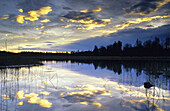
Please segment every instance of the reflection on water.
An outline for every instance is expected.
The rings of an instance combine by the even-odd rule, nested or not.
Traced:
[[[60,62],[56,61],[44,61],[44,66],[39,66],[16,68],[10,68],[0,69],[0,110],[5,111],[66,111],[78,111],[82,110],[95,111],[126,111],[130,110],[155,111],[167,111],[170,107],[170,82],[169,78],[170,70],[170,64],[167,62],[147,62],[149,61],[136,62],[130,61],[132,62],[114,61],[110,62],[106,61],[64,61]],[[143,88],[143,83],[149,81],[155,86],[148,89]]]

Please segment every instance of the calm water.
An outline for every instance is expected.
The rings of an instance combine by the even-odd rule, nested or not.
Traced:
[[[88,61],[82,62],[65,61],[61,62],[51,61],[43,61],[44,65],[40,66],[27,67],[19,68],[6,68],[0,69],[0,110],[3,111],[137,111],[168,111],[170,108],[170,64],[167,62],[129,62],[115,62],[102,61],[92,62]],[[147,89],[144,88],[143,84],[148,81],[152,83],[154,87]]]

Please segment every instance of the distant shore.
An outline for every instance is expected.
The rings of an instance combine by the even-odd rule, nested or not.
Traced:
[[[28,61],[29,59],[32,60],[41,60],[39,61],[44,60],[161,60],[170,61],[170,57],[168,56],[169,57],[165,56],[158,57],[148,56],[21,56],[13,58],[13,56],[4,56],[2,57],[0,56],[1,61],[3,59],[22,59],[24,61]]]
[[[144,57],[128,56],[43,56],[41,57],[35,57],[36,59],[43,60],[157,60],[170,61],[170,57]]]
[[[163,56],[159,57],[155,56],[21,56],[17,57],[16,55],[16,57],[10,56],[0,56],[0,60],[5,59],[23,59],[23,61],[26,60],[31,59],[46,60],[168,60],[169,62],[170,58],[169,56]]]

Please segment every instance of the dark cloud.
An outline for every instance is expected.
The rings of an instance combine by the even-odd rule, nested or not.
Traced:
[[[157,8],[157,5],[156,4],[148,3],[150,2],[146,3],[148,2],[144,2],[140,3],[136,5],[135,5],[126,11],[129,13],[132,11],[134,11],[136,13],[141,13],[148,14]]]
[[[0,4],[0,6],[6,6],[6,4]]]
[[[49,5],[49,1],[48,3],[49,0],[25,0],[23,1],[18,3],[17,7],[23,9],[24,13],[25,12],[32,10],[38,10],[42,7],[47,6]]]
[[[16,49],[21,50],[39,50],[46,51],[46,49],[42,48],[24,48],[20,46]]]
[[[64,18],[69,19],[78,20],[90,18],[90,19],[94,19],[93,14],[92,16],[93,13],[92,12],[88,12],[86,13],[82,12],[70,11],[69,13],[63,16]]]
[[[96,2],[96,0],[65,0],[68,4],[71,4],[71,6],[77,8],[77,7],[82,7],[82,8],[85,8],[85,7],[91,7],[92,8],[93,5],[93,8],[96,7],[99,4]],[[97,1],[98,1],[98,0]]]
[[[47,46],[51,46],[53,44],[47,44]]]
[[[18,34],[13,32],[7,31],[0,30],[0,33],[5,34]]]
[[[146,25],[146,27],[155,27],[152,25]]]
[[[120,14],[124,13],[123,8],[126,8],[132,4],[131,0],[125,0],[127,1],[123,0],[66,0],[68,4],[70,4],[72,9],[94,9],[98,7],[101,7],[102,8],[102,12],[105,12],[101,14],[102,16],[107,17],[115,17],[117,15],[122,15]]]
[[[92,20],[94,24],[95,23],[99,24],[106,23],[100,19],[97,18],[95,14],[97,12],[90,11],[86,12],[82,12],[70,11],[69,13],[61,17],[64,17],[65,19],[72,20],[79,20],[88,21]]]
[[[72,8],[68,7],[63,7],[63,9],[68,10],[72,10]]]
[[[24,45],[30,47],[35,45]]]
[[[137,14],[142,14],[140,15],[145,14],[149,14],[155,11],[160,7],[169,2],[166,2],[166,0],[143,0],[137,4],[132,6],[132,7],[126,9],[127,14],[128,13]],[[161,2],[164,2],[162,5]]]
[[[56,42],[43,42],[49,44],[54,43]]]

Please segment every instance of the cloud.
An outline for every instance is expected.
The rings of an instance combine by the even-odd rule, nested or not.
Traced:
[[[131,14],[135,14],[144,15],[149,14],[155,12],[161,7],[169,2],[170,2],[170,0],[143,0],[137,4],[132,6],[133,7],[127,8],[125,9],[127,13]]]
[[[49,44],[56,43],[54,42],[45,42],[43,43]]]
[[[7,31],[0,30],[0,33],[5,34],[18,34],[13,32]]]
[[[31,47],[35,45],[33,45],[26,45],[24,46]]]
[[[102,88],[96,87],[92,85],[83,85],[82,87],[81,85],[79,89],[82,89],[79,91],[75,91],[68,93],[68,94],[64,92],[60,94],[60,98],[61,97],[67,100],[72,103],[78,103],[86,105],[91,105],[95,106],[99,108],[102,107],[102,104],[98,102],[95,102],[94,99],[95,98],[99,95],[102,96],[111,96],[111,95],[110,91],[105,89],[106,88]]]
[[[0,4],[0,6],[6,6],[6,4]]]
[[[17,6],[18,8],[23,9],[23,12],[27,12],[33,10],[37,10],[41,8],[42,7],[48,6],[49,5],[48,1],[50,0],[25,0],[23,1],[18,3]]]
[[[45,22],[43,23],[50,22],[50,20],[48,19],[43,19],[45,20],[40,20],[40,22]]]
[[[72,10],[72,8],[68,7],[63,7],[63,9],[68,10]]]
[[[9,14],[5,14],[1,17],[0,18],[1,19],[8,19],[9,18]]]
[[[46,15],[53,10],[51,8],[50,6],[46,6],[48,7],[43,7],[38,10],[36,10],[28,11],[27,15],[17,15],[16,17],[16,21],[19,23],[24,23],[25,20],[34,21],[39,20],[39,17],[42,15]],[[42,20],[39,22],[50,22],[50,20],[48,19],[44,19],[46,20]]]
[[[135,25],[145,22],[148,22],[156,19],[169,18],[170,16],[170,15],[166,15],[168,16],[154,16],[150,17],[138,18],[134,20],[130,20],[123,23],[124,24],[119,24],[114,26],[113,29],[107,30],[100,30],[96,32],[100,32],[106,35],[110,34],[111,33],[115,33],[119,31],[124,30],[129,27]]]
[[[25,16],[23,15],[17,15],[16,17],[16,21],[19,23],[24,23],[25,20],[24,19]]]
[[[99,8],[91,10],[85,9],[87,10],[80,10],[79,12],[73,11],[72,11],[65,15],[61,17],[61,21],[65,22],[66,21],[70,23],[71,23],[75,24],[72,26],[76,26],[77,29],[90,30],[94,29],[98,27],[103,27],[109,24],[110,24],[111,20],[111,18],[107,19],[100,19],[95,16],[95,13],[97,13],[103,10],[102,9],[102,8],[99,7]],[[71,26],[70,24],[68,25],[66,25],[65,28],[67,28]]]
[[[49,32],[51,31],[44,31],[46,30],[40,32],[40,34],[50,33]]]
[[[23,9],[18,9],[19,12],[23,13]]]

